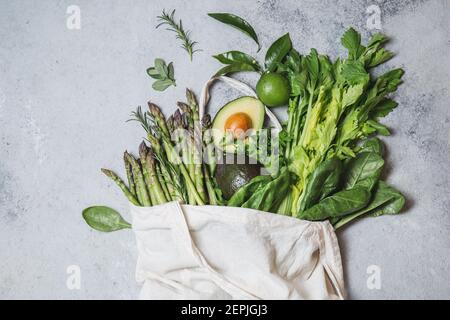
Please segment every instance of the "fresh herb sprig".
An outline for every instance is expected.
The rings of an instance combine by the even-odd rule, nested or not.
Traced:
[[[147,68],[147,73],[151,78],[156,79],[152,86],[154,90],[160,91],[164,91],[166,89],[171,85],[176,86],[176,82],[174,76],[174,69],[173,64],[171,61],[168,66],[163,59],[157,58],[154,62],[154,67]]]
[[[170,14],[164,10],[161,15],[157,17],[160,23],[155,27],[158,28],[164,25],[168,27],[165,29],[176,33],[176,38],[182,41],[182,45],[181,46],[188,54],[191,61],[192,61],[194,53],[201,50],[193,48],[199,43],[190,39],[190,31],[184,29],[181,18],[177,24],[174,15],[176,10],[173,10]]]

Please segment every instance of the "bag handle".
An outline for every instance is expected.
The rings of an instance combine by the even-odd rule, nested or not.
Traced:
[[[201,93],[199,107],[199,118],[202,119],[205,113],[206,108],[210,99],[210,95],[209,92],[210,88],[215,81],[221,81],[225,83],[231,87],[236,89],[245,95],[257,98],[257,94],[251,87],[244,83],[238,80],[225,76],[215,76],[210,79],[204,86]],[[276,116],[273,114],[267,106],[265,106],[265,112],[269,119],[272,124],[279,133],[282,129],[282,127]]]

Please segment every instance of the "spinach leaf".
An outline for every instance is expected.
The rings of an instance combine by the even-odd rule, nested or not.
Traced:
[[[369,192],[378,180],[382,168],[384,164],[384,160],[378,153],[372,152],[359,152],[356,157],[348,160],[346,164],[343,176],[343,187],[347,190],[352,188],[358,185],[367,187]]]
[[[271,45],[267,51],[265,58],[265,66],[267,71],[271,72],[275,70],[278,65],[283,59],[290,51],[292,47],[292,43],[289,34],[289,32],[278,39]]]
[[[265,211],[271,211],[272,208],[277,208],[285,198],[287,193],[290,189],[290,180],[291,180],[289,171],[283,168],[280,173],[278,177],[267,183],[260,185],[253,194],[241,207],[255,209]]]
[[[322,162],[313,172],[309,178],[309,180],[304,192],[304,196],[301,203],[300,207],[300,211],[303,211],[309,208],[320,200],[324,198],[329,195],[337,189],[342,170],[342,162],[336,157],[332,157]]]
[[[375,189],[373,197],[368,206],[361,210],[336,220],[333,224],[336,230],[339,228],[355,219],[364,215],[374,216],[379,216],[385,214],[396,214],[400,212],[403,207],[405,203],[405,198],[400,192],[386,184],[384,181],[379,181]]]
[[[93,206],[83,210],[82,215],[87,224],[94,229],[103,232],[110,232],[119,230],[127,228],[131,228],[131,224],[125,221],[119,213],[113,209],[105,206]]]
[[[378,154],[381,156],[383,155],[384,151],[384,147],[380,139],[379,139],[375,137],[375,138],[368,139],[362,144],[359,152],[373,152]]]
[[[240,17],[236,15],[228,13],[208,13],[208,17],[209,16],[225,24],[227,24],[239,30],[250,37],[257,43],[258,47],[258,51],[259,51],[261,47],[259,43],[258,38],[254,29],[253,28],[247,21]]]
[[[371,194],[367,187],[363,186],[357,186],[351,189],[338,192],[322,200],[317,204],[297,215],[298,218],[313,221],[324,220],[330,218],[344,216],[354,212],[360,210],[366,206],[370,200]]]
[[[227,205],[234,207],[239,207],[251,197],[259,187],[264,185],[268,183],[272,180],[271,176],[267,175],[257,176],[251,180],[245,185],[238,189],[234,194],[228,201]]]

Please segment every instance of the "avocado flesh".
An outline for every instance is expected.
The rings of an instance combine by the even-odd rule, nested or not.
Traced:
[[[246,184],[252,179],[257,176],[261,174],[261,164],[250,164],[250,158],[245,157],[245,164],[236,164],[238,163],[226,164],[225,160],[226,156],[224,156],[223,163],[217,165],[215,176],[218,185],[222,192],[225,199],[230,199],[233,194],[239,189]]]
[[[223,140],[225,133],[225,123],[231,116],[237,113],[245,113],[251,120],[253,130],[258,130],[263,127],[265,115],[265,108],[261,101],[256,98],[248,96],[244,96],[230,102],[221,108],[217,113],[212,124],[214,144],[221,149],[223,146]],[[224,149],[228,152],[233,152],[234,150],[232,144]]]

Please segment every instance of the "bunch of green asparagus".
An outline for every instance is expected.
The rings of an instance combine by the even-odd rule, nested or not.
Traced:
[[[212,138],[209,130],[211,123],[211,118],[206,114],[200,122],[197,101],[193,92],[188,89],[186,91],[187,103],[177,102],[178,108],[173,115],[166,119],[158,106],[150,102],[148,103],[149,111],[143,112],[140,106],[132,115],[132,120],[139,122],[146,132],[147,140],[142,142],[139,147],[139,159],[125,150],[124,161],[128,181],[128,185],[113,171],[106,169],[101,169],[103,173],[114,181],[130,202],[137,206],[153,206],[172,201],[178,201],[186,204],[197,205],[220,205],[225,203],[214,177],[216,163]]]

